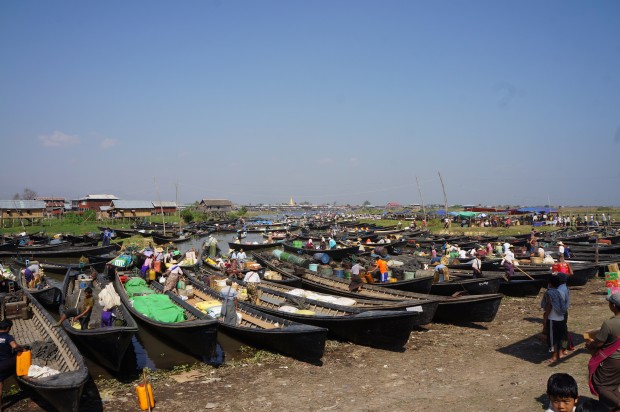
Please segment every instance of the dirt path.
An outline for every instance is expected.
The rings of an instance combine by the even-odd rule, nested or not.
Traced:
[[[611,314],[605,301],[605,285],[602,279],[593,279],[586,286],[571,289],[572,306],[570,310],[569,329],[575,334],[577,349],[555,366],[543,363],[549,356],[544,345],[534,337],[541,329],[540,293],[536,298],[504,298],[496,319],[491,323],[466,326],[432,324],[421,330],[413,332],[404,352],[392,352],[343,343],[329,341],[322,366],[311,365],[279,356],[267,355],[263,361],[259,356],[251,361],[214,368],[202,365],[184,373],[157,377],[153,379],[157,411],[194,411],[199,410],[232,411],[255,410],[288,411],[423,411],[450,410],[483,411],[507,409],[515,411],[542,411],[547,377],[554,372],[568,372],[577,379],[581,395],[588,395],[586,365],[590,355],[583,348],[582,331],[598,327]],[[138,410],[134,385],[106,382],[100,382],[97,389],[102,400],[91,401],[96,389],[86,390],[91,402],[85,399],[85,410],[121,411]],[[18,411],[39,410],[32,402],[24,400],[8,409]],[[173,378],[188,378],[189,382],[179,383]]]

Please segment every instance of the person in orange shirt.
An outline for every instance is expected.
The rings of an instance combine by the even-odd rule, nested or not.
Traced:
[[[379,276],[379,281],[382,282],[387,282],[388,280],[388,266],[386,261],[382,259],[377,257],[375,261],[375,265],[371,270],[371,272],[378,272]]]

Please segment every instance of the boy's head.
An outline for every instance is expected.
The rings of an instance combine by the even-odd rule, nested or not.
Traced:
[[[86,287],[84,290],[84,291],[87,296],[91,296],[93,293],[93,291],[91,287]]]
[[[571,375],[564,373],[555,373],[549,377],[547,384],[547,394],[550,400],[550,407],[556,412],[572,412],[578,400],[578,388],[577,383]]]

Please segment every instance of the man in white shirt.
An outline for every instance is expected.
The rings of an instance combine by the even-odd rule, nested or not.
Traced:
[[[237,260],[238,260],[241,267],[243,268],[247,259],[247,255],[241,248],[237,254]]]
[[[563,256],[564,254],[565,248],[563,242],[559,241],[558,243],[557,241],[558,248],[558,252],[559,256]]]

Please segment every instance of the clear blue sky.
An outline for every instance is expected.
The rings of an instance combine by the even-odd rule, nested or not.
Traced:
[[[337,203],[421,203],[415,179],[417,175],[425,203],[444,203],[438,173],[444,178],[449,203],[474,204],[555,205],[620,205],[620,1],[362,1],[358,0],[274,1],[4,1],[0,2],[0,137],[3,171],[0,181],[0,198],[8,198],[27,187],[43,195],[74,198],[102,192],[135,200],[174,200],[177,181],[181,203],[207,198],[226,198],[238,203],[274,203],[288,200]]]

